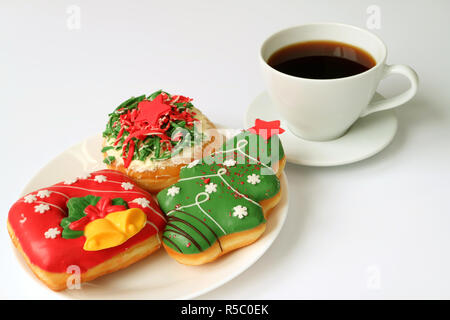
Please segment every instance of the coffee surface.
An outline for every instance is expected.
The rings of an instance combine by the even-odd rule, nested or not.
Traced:
[[[279,71],[286,74],[297,77],[313,79],[332,79],[352,76],[366,71],[376,65],[375,59],[368,53],[362,49],[345,43],[332,41],[307,41],[293,44],[280,49],[270,56],[267,62],[270,66]]]

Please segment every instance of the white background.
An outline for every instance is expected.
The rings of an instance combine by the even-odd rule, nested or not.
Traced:
[[[420,90],[414,100],[398,109],[399,129],[394,141],[384,151],[365,161],[340,167],[317,168],[288,165],[286,169],[291,193],[289,214],[282,232],[272,246],[256,264],[231,282],[201,297],[205,299],[398,298],[450,298],[450,80],[450,23],[448,17],[450,1],[198,1],[3,1],[0,6],[0,89],[2,150],[0,154],[1,181],[0,298],[37,298],[28,287],[32,282],[15,259],[6,230],[7,212],[29,179],[51,159],[72,145],[103,130],[109,112],[122,101],[133,95],[147,94],[159,89],[190,96],[212,121],[234,128],[241,127],[247,105],[264,89],[257,60],[258,46],[270,34],[283,28],[310,22],[342,22],[366,28],[368,5],[376,4],[381,10],[381,29],[373,31],[382,37],[388,47],[388,63],[399,63],[411,65],[420,76]],[[384,81],[379,91],[387,97],[407,88],[407,80],[396,76]],[[67,8],[74,4],[81,8],[81,29],[71,31],[67,26]],[[58,297],[47,289],[48,298]]]

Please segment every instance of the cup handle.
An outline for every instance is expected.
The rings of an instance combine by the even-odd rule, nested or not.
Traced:
[[[384,99],[370,103],[365,110],[361,113],[360,117],[366,116],[372,113],[393,108],[401,105],[413,98],[417,91],[418,87],[418,75],[413,69],[408,66],[404,65],[385,65],[382,78],[383,79],[392,74],[399,74],[403,75],[408,78],[411,84],[410,88],[404,92],[390,98]]]

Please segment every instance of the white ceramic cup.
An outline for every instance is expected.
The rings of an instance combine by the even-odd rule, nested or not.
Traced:
[[[335,23],[320,23],[303,25],[286,29],[272,35],[263,44],[260,51],[260,60],[263,74],[267,87],[268,92],[281,117],[287,121],[289,130],[296,135],[307,140],[322,141],[331,140],[342,136],[358,118],[366,116],[372,113],[396,107],[408,101],[416,94],[418,86],[418,77],[414,70],[404,65],[386,65],[387,49],[381,39],[372,33],[363,29],[348,25]],[[269,66],[267,62],[271,55],[285,46],[300,42],[312,41],[313,40],[329,40],[346,43],[362,49],[371,54],[377,64],[367,71],[348,77],[332,79],[310,79],[297,77],[285,74]],[[380,81],[391,74],[401,74],[407,77],[411,84],[410,88],[399,95],[376,102],[370,103]]]

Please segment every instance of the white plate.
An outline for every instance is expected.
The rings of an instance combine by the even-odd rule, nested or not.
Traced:
[[[200,266],[186,266],[178,263],[167,255],[163,248],[155,253],[135,264],[125,269],[99,278],[88,283],[83,283],[81,289],[66,290],[58,294],[64,298],[87,299],[184,299],[193,298],[216,288],[231,280],[247,269],[261,257],[274,241],[283,226],[288,210],[288,187],[286,177],[284,173],[281,179],[283,194],[281,201],[271,214],[267,224],[267,228],[263,236],[253,244],[230,253],[211,263]],[[87,172],[104,168],[102,161],[101,147],[101,136],[96,136],[87,139],[65,151],[50,162],[35,175],[22,192],[23,195],[65,179]],[[22,257],[19,257],[21,264],[35,281],[39,281],[32,274]]]
[[[246,128],[253,126],[256,118],[268,121],[271,120],[281,120],[281,126],[287,131],[280,135],[286,155],[287,161],[296,164],[311,166],[333,166],[351,163],[371,157],[382,150],[391,142],[395,135],[397,130],[397,120],[394,109],[375,113],[360,119],[348,130],[346,134],[339,138],[334,140],[322,142],[317,142],[305,140],[296,136],[288,130],[286,123],[277,112],[271,101],[267,92],[263,92],[255,98],[248,108],[244,124]],[[375,101],[383,98],[380,94],[376,93],[373,99]]]

